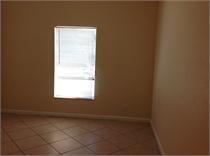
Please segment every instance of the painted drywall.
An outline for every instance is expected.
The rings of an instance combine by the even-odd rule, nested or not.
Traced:
[[[61,2],[35,2],[31,1],[25,2],[14,2],[4,1],[2,7],[2,70],[3,74],[2,79],[3,83],[2,90],[2,107],[5,109],[12,109],[36,111],[61,112],[123,116],[149,118],[152,101],[152,88],[154,64],[155,35],[156,29],[157,2],[70,2],[65,1]],[[97,27],[96,70],[96,97],[95,101],[66,99],[57,99],[53,98],[53,70],[54,40],[53,31],[55,26],[92,26]]]
[[[154,91],[152,111],[152,119],[153,125],[157,132],[163,151],[167,154],[195,154],[199,155],[204,154],[208,154],[208,85],[209,81],[208,76],[209,67],[208,60],[208,33],[208,2],[161,2],[159,9],[159,18],[155,64],[154,85]]]

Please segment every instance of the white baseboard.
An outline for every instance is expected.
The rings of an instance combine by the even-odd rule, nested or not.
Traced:
[[[149,123],[150,121],[150,119],[148,118],[130,117],[124,116],[120,116],[104,115],[85,114],[75,113],[70,113],[54,112],[35,111],[22,110],[10,109],[2,109],[4,110],[0,110],[4,113],[22,114],[35,115],[49,116],[66,117],[82,118],[95,119],[104,119],[111,120],[124,121],[141,122],[145,122]]]
[[[151,119],[150,123],[154,134],[158,145],[160,150],[161,155],[165,155],[165,152],[164,151],[161,143],[157,132]]]

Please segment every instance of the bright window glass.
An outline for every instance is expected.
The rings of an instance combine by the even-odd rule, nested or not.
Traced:
[[[55,42],[55,52],[54,63],[55,61],[54,70],[54,97],[59,98],[75,98],[90,99],[94,99],[95,95],[95,65],[96,59],[95,61],[96,55],[96,27],[82,27],[62,26],[58,26],[54,28]]]

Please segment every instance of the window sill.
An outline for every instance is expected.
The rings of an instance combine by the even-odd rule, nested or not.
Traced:
[[[85,97],[70,97],[58,96],[54,96],[55,99],[59,99],[70,100],[86,100],[95,101],[95,100],[94,96],[93,98]]]

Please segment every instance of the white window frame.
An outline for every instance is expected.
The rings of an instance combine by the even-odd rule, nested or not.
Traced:
[[[95,88],[96,72],[96,36],[97,28],[95,27],[79,26],[55,26],[54,29],[54,98],[72,99],[80,99],[95,100]],[[95,31],[95,47],[94,51],[95,55],[95,62],[94,77],[91,79],[89,79],[94,81],[94,85],[93,94],[91,97],[75,97],[61,96],[57,96],[55,93],[55,83],[57,74],[56,73],[56,67],[58,63],[57,64],[58,59],[59,61],[61,60],[57,57],[60,57],[59,52],[60,54],[60,47],[59,49],[60,44],[56,44],[56,43],[60,42],[56,40],[59,40],[58,33],[58,29],[61,29],[59,28],[66,29],[64,28],[71,29],[94,29]]]

